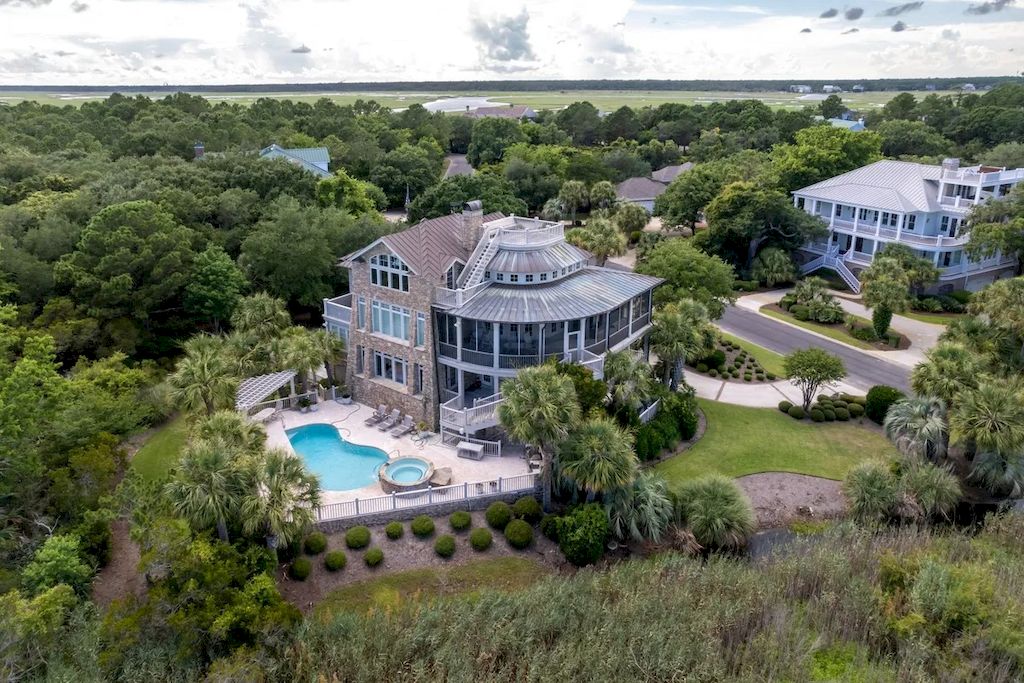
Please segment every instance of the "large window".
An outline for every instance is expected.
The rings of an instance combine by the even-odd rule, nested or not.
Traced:
[[[366,309],[366,303],[364,297],[359,297],[357,303],[357,325],[359,329],[365,329]]]
[[[905,224],[905,229],[909,231],[914,231],[916,226],[916,215],[912,214],[907,214]]]
[[[458,279],[463,271],[465,266],[461,261],[455,261],[449,268],[446,273],[446,287],[449,289],[455,289],[457,284]]]
[[[372,304],[372,331],[381,334],[403,340],[408,340],[410,321],[410,310],[401,307],[374,300]]]
[[[372,284],[397,290],[409,292],[409,268],[395,255],[381,254],[370,258],[370,272]]]
[[[406,380],[406,360],[378,351],[374,351],[374,376],[380,378],[404,385]]]
[[[487,353],[493,353],[493,328],[492,323],[484,321],[480,321],[469,319],[462,319],[461,323],[462,337],[462,348]]]
[[[415,346],[422,347],[425,345],[425,340],[426,318],[425,314],[421,312],[416,312],[416,318],[415,341]]]
[[[895,228],[898,223],[898,215],[895,213],[887,212],[883,212],[881,218],[881,225]]]

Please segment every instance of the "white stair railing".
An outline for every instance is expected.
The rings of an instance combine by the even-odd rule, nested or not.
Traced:
[[[500,242],[499,237],[501,232],[501,228],[492,228],[486,232],[476,246],[470,257],[468,266],[458,284],[460,288],[469,288],[481,282],[487,265],[496,253]]]

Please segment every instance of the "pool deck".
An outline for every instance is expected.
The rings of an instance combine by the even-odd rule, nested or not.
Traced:
[[[373,408],[357,403],[341,405],[333,401],[320,402],[317,412],[302,413],[296,410],[284,410],[266,424],[268,446],[294,452],[285,431],[300,426],[318,423],[332,424],[339,429],[342,438],[353,443],[377,447],[385,451],[391,459],[407,456],[421,457],[430,460],[435,468],[448,467],[452,470],[452,484],[493,480],[499,477],[508,477],[529,473],[528,462],[521,456],[485,457],[480,462],[457,457],[455,450],[441,444],[439,435],[433,435],[426,444],[420,445],[413,442],[410,435],[396,438],[371,426],[367,427],[364,422],[373,412]],[[321,505],[385,495],[378,482],[362,488],[344,491],[326,490],[321,492]]]

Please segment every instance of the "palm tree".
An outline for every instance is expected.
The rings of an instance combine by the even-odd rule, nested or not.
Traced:
[[[978,355],[959,343],[944,341],[926,352],[926,361],[915,366],[911,374],[911,386],[918,395],[937,397],[948,405],[953,405],[958,396],[977,387],[978,378],[982,371]]]
[[[852,515],[862,521],[883,522],[892,516],[901,500],[901,493],[897,482],[893,474],[885,464],[871,461],[862,463],[853,468],[847,475],[842,486],[843,492],[849,502]]]
[[[884,421],[885,434],[906,454],[928,461],[940,461],[945,457],[948,444],[948,428],[946,420],[946,406],[941,399],[915,397],[898,401],[889,408]]]
[[[274,297],[264,292],[257,293],[240,299],[231,317],[232,326],[242,334],[251,335],[260,340],[264,340],[274,337],[291,324],[291,319],[282,300]]]
[[[176,512],[186,518],[195,528],[204,529],[215,526],[221,542],[229,542],[227,520],[236,514],[239,502],[241,479],[231,450],[223,441],[195,441],[186,449],[173,479],[166,485],[166,491]]]
[[[1010,498],[1019,498],[1024,496],[1024,450],[1013,453],[1004,454],[993,451],[982,452],[976,455],[970,475],[971,480],[976,481],[994,494],[1006,496]]]
[[[658,356],[664,363],[664,373],[663,382],[675,392],[683,375],[684,362],[706,356],[714,350],[715,335],[711,326],[707,310],[702,304],[689,299],[685,299],[677,303],[671,303],[654,312],[651,340],[652,346]]]
[[[331,385],[335,386],[334,368],[334,364],[345,355],[345,344],[344,340],[325,329],[321,329],[313,333],[314,341],[322,356],[322,360],[326,375]]]
[[[568,231],[565,236],[566,241],[590,252],[597,260],[597,265],[604,266],[609,256],[618,256],[625,253],[627,245],[627,238],[606,218],[592,216],[585,228],[575,228]]]
[[[616,412],[628,411],[639,412],[652,396],[654,387],[650,366],[630,350],[607,353],[604,369],[604,378],[609,388],[611,403]]]
[[[292,327],[282,339],[281,356],[282,365],[291,368],[298,373],[304,394],[309,391],[311,378],[315,384],[315,372],[324,362],[323,348],[314,333],[300,327]]]
[[[571,433],[558,452],[557,465],[560,475],[570,481],[577,487],[586,491],[588,500],[593,500],[595,495],[626,486],[631,483],[636,475],[638,462],[633,450],[633,439],[631,434],[622,429],[609,417],[601,416],[590,419]]]
[[[262,426],[252,421],[239,412],[231,410],[220,410],[198,421],[193,429],[193,438],[206,442],[219,441],[238,453],[252,456],[258,454],[264,447],[267,437],[265,430]]]
[[[320,504],[319,482],[316,476],[309,473],[300,459],[285,451],[275,449],[261,452],[247,467],[245,492],[240,504],[240,512],[243,522],[243,531],[249,535],[261,533],[265,535],[268,548],[275,550],[279,544],[287,545],[300,536],[315,520],[315,510]]]
[[[543,365],[520,370],[515,377],[507,381],[502,388],[503,400],[498,409],[498,415],[502,425],[513,439],[536,446],[540,451],[544,510],[550,510],[552,475],[551,450],[564,440],[580,419],[580,411],[571,379],[558,373],[552,365]]]
[[[673,513],[673,501],[666,482],[659,474],[651,470],[645,470],[638,473],[632,483],[624,487],[606,492],[604,496],[605,508],[611,530],[619,539],[626,540],[660,542],[672,519]]]
[[[1007,279],[998,280],[977,294],[972,300],[970,307],[972,313],[985,316],[996,325],[1015,337],[1018,344],[1018,361],[1024,362],[1024,276]]]
[[[764,282],[766,286],[771,288],[780,283],[791,282],[796,278],[796,271],[792,259],[788,253],[779,248],[771,247],[763,250],[754,261],[752,271],[752,277],[759,282]]]
[[[675,514],[679,522],[688,528],[701,546],[722,548],[743,546],[756,525],[755,518],[751,504],[742,489],[733,480],[717,474],[703,476],[683,482],[677,493]]]
[[[592,185],[589,191],[589,199],[592,207],[596,207],[604,209],[610,208],[615,202],[616,198],[615,186],[609,181],[605,180],[596,182]]]
[[[210,341],[217,338],[200,335],[185,344],[185,355],[178,363],[176,370],[168,378],[171,394],[175,401],[187,410],[194,411],[205,409],[207,415],[212,415],[215,410],[231,406],[234,401],[238,380],[223,343]]]
[[[576,180],[568,180],[563,183],[558,194],[558,199],[563,207],[567,209],[571,212],[572,224],[575,225],[576,221],[576,214],[578,210],[588,203],[588,194],[586,186],[583,182]]]
[[[939,516],[947,518],[961,499],[962,491],[959,480],[948,468],[928,463],[910,467],[904,474],[900,482],[904,495],[912,500],[913,504],[905,507],[920,512],[921,516],[928,518]]]
[[[970,451],[999,453],[1003,456],[1019,451],[1024,445],[1024,396],[1019,385],[1012,382],[989,380],[983,382],[974,390],[959,397],[959,402],[949,418],[950,430],[954,440],[966,442]]]
[[[805,305],[825,294],[827,289],[827,282],[820,277],[812,276],[804,279],[796,283],[792,292],[797,302]]]

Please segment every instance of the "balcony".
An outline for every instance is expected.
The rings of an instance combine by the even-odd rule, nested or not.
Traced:
[[[456,308],[465,304],[491,284],[489,281],[485,281],[471,287],[463,289],[451,289],[440,287],[435,287],[433,299],[433,304],[438,307],[444,309]]]
[[[347,294],[331,299],[323,299],[324,310],[323,314],[324,318],[334,322],[345,323],[350,323],[352,310],[351,304],[352,294]]]
[[[1024,181],[1024,169],[1017,169],[997,170],[985,172],[980,172],[975,169],[965,168],[956,170],[944,169],[942,173],[942,181],[953,182],[975,185],[980,184],[985,185],[1011,183]]]
[[[485,227],[491,229],[497,229],[497,241],[500,246],[514,249],[521,248],[537,248],[552,245],[564,240],[564,227],[562,223],[555,223],[533,219],[513,216],[489,223]]]
[[[458,395],[440,406],[440,420],[443,427],[457,431],[462,434],[472,433],[482,429],[496,426],[499,422],[498,413],[498,407],[503,401],[503,396],[500,392],[484,398],[475,399],[471,405],[466,405]]]
[[[1002,269],[1014,265],[1015,259],[1011,257],[1003,257],[986,259],[978,262],[972,262],[965,260],[957,265],[939,268],[939,276],[940,280],[956,279],[957,278],[990,270]]]
[[[956,196],[941,196],[939,200],[940,205],[947,208],[967,210],[971,209],[975,204],[974,200],[966,197]]]

